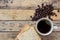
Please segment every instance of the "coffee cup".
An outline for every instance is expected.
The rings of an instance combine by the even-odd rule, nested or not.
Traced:
[[[36,28],[37,33],[38,33],[43,36],[46,36],[52,33],[53,29],[58,29],[58,27],[56,25],[55,27],[53,23],[50,19],[46,18],[43,18],[39,19],[36,23],[35,30]]]

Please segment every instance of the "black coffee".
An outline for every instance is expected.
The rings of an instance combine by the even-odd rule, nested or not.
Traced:
[[[42,33],[48,33],[50,31],[51,27],[51,23],[47,20],[41,20],[37,25],[38,30]]]

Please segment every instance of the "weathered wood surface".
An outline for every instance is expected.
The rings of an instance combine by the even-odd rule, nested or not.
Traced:
[[[12,21],[7,20],[3,21],[1,19],[0,24],[0,31],[19,31],[21,28],[22,30],[22,28],[25,24],[34,25],[36,26],[36,21],[19,21],[15,20],[17,21],[10,20]],[[53,30],[55,31],[60,31],[60,21],[53,21],[53,24],[59,27],[58,28],[57,30]]]
[[[0,21],[0,39],[3,40],[15,40],[15,39],[19,32],[22,28],[24,24],[35,25],[36,22],[30,21],[8,21],[4,20],[6,21]],[[49,36],[43,37],[41,38],[44,40],[60,40],[60,29],[53,31]],[[58,21],[54,21],[55,24],[60,27],[59,24],[60,26],[60,22]]]
[[[26,24],[28,24],[31,25],[36,23],[32,21],[12,21],[14,20],[8,21],[10,20],[6,21],[7,20],[3,21],[0,21],[0,31],[19,31],[21,28],[22,30],[22,27]]]
[[[33,16],[35,12],[35,10],[29,10],[29,9],[33,9],[36,8],[37,5],[39,4],[40,6],[42,2],[51,2],[47,0],[44,0],[44,1],[40,0],[37,1],[35,0],[30,1],[30,0],[13,0],[13,1],[12,0],[9,1],[9,0],[8,0],[8,3],[4,2],[3,0],[2,1],[0,1],[0,40],[14,40],[17,35],[22,28],[24,24],[29,24],[32,25],[32,24],[35,25],[35,22],[32,22],[32,21],[17,21],[17,20],[31,20],[30,16]],[[60,40],[60,28],[58,30],[56,30],[52,34],[46,37],[43,37],[43,40]],[[58,13],[57,10],[54,11],[57,14],[57,17],[53,16],[52,17],[54,20],[60,20],[60,12]],[[54,22],[57,26],[60,27],[60,21],[56,21]],[[60,8],[58,7],[58,3],[60,4],[58,1],[57,4],[56,3],[54,4],[57,8]],[[57,0],[53,0],[52,2]],[[10,21],[6,21],[6,20],[10,20]],[[11,3],[11,1],[14,3]],[[13,20],[16,20],[16,21],[13,21]],[[6,5],[8,5],[8,7]],[[21,8],[22,10],[20,10]],[[26,11],[25,9],[27,9]],[[32,5],[32,6],[31,5]],[[23,9],[24,9],[24,10]],[[12,21],[11,21],[12,20]]]
[[[2,31],[4,32],[0,32],[0,40],[15,40],[16,36],[18,35],[19,31],[12,31],[14,32],[11,31],[7,32],[9,31],[6,32]],[[42,40],[60,40],[60,32],[58,31],[54,32],[56,31],[52,32],[50,35],[43,37],[42,36]]]
[[[0,20],[31,20],[30,16],[34,16],[35,10],[21,10],[19,9],[20,10],[13,9],[8,9],[10,10],[6,9],[2,10],[4,9],[0,9]],[[57,12],[57,10],[52,11],[55,12],[57,15],[57,17],[53,16],[50,17],[54,20],[60,20],[60,12]]]

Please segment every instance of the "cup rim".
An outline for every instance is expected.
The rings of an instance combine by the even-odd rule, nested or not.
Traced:
[[[39,19],[36,23],[36,27],[35,28],[38,33],[43,36],[46,36],[50,34],[51,32],[52,34],[53,28],[53,23],[50,19],[46,18],[43,18]],[[49,32],[44,34],[44,33],[39,32],[38,28],[37,30],[37,25],[39,21],[44,20],[42,19],[48,20],[51,24],[51,28]]]

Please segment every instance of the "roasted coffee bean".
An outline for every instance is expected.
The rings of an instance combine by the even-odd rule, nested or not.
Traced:
[[[42,4],[42,9],[39,5],[36,7],[39,7],[35,10],[34,17],[30,17],[32,18],[32,21],[36,21],[41,18],[47,17],[47,15],[49,19],[54,20],[50,17],[53,16],[57,17],[56,13],[52,12],[54,9],[55,8],[51,5],[53,4],[51,4],[44,6],[44,4]]]

